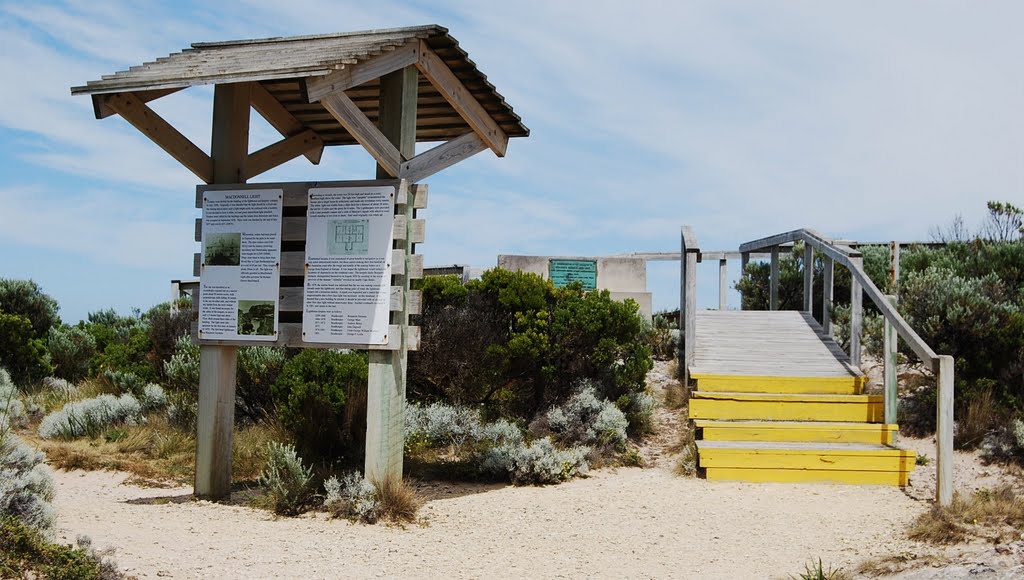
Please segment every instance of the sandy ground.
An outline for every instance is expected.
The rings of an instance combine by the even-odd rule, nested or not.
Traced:
[[[425,524],[401,528],[353,524],[320,515],[276,520],[266,512],[244,507],[190,501],[190,489],[145,489],[123,484],[126,475],[107,472],[59,472],[56,503],[64,537],[88,533],[99,547],[115,546],[118,564],[137,577],[305,578],[366,577],[633,577],[756,578],[786,577],[800,571],[812,557],[849,569],[859,560],[914,547],[899,534],[926,505],[893,488],[851,486],[723,483],[676,477],[669,470],[632,468],[597,472],[588,478],[548,488],[441,485],[424,490],[433,497],[421,511]]]

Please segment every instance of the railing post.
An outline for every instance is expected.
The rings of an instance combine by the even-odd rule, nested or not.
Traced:
[[[749,262],[750,256],[749,252],[741,252],[741,263],[740,280],[744,276]],[[743,295],[741,291],[740,296],[740,300],[739,309],[743,311]]]
[[[883,354],[883,380],[885,396],[884,401],[884,419],[886,424],[893,424],[897,423],[898,407],[897,347],[898,338],[895,326],[891,323],[888,317],[884,317]],[[897,302],[897,296],[889,295],[885,297],[895,306]]]
[[[861,362],[861,336],[863,323],[862,318],[863,314],[862,307],[863,291],[860,284],[855,277],[851,275],[851,295],[850,318],[850,345],[849,343],[851,363],[856,367],[859,367]],[[862,270],[863,259],[860,257],[851,257],[850,259],[855,268]]]
[[[808,314],[812,314],[813,310],[813,279],[814,271],[813,248],[810,243],[805,243],[804,258],[804,285],[803,289],[804,309]]]
[[[727,259],[719,259],[719,310],[724,312],[727,308]]]
[[[889,274],[890,278],[889,291],[895,294],[898,292],[899,277],[900,273],[900,244],[896,241],[892,241],[890,244],[890,263]]]
[[[696,317],[696,270],[697,264],[700,259],[700,252],[695,235],[689,226],[683,226],[681,232],[681,272],[680,329],[683,341],[683,348],[680,353],[681,357],[680,364],[684,387],[689,385],[689,366],[692,362],[695,353]]]
[[[938,355],[937,390],[937,432],[936,436],[937,446],[937,477],[936,500],[940,506],[948,506],[952,503],[953,495],[953,435],[954,417],[953,410],[954,388],[954,362],[952,357],[947,355]]]
[[[778,246],[771,246],[771,252],[770,275],[770,287],[769,310],[773,311],[778,310],[779,271],[779,250]]]
[[[831,257],[825,256],[823,262],[823,290],[822,313],[822,326],[824,331],[828,336],[832,336],[831,310],[832,310],[834,298],[834,261]]]

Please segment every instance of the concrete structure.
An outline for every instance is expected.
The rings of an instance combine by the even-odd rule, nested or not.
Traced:
[[[552,256],[498,255],[498,267],[508,270],[536,273],[546,279],[550,279],[550,260],[595,261],[597,266],[596,289],[609,291],[613,299],[623,301],[628,298],[638,302],[640,313],[650,321],[652,314],[652,294],[647,290],[646,273],[646,260],[642,258],[624,257],[574,257]]]

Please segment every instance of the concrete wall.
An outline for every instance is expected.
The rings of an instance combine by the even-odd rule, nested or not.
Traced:
[[[650,320],[652,314],[652,304],[651,293],[647,292],[646,275],[646,261],[642,258],[603,257],[499,255],[497,267],[509,270],[535,273],[546,279],[549,279],[549,263],[550,259],[569,260],[588,260],[595,261],[597,266],[597,288],[609,291],[613,299],[620,300],[631,298],[639,304],[641,314]]]

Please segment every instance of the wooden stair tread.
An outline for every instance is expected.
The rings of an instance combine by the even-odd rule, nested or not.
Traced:
[[[838,403],[856,403],[879,402],[883,401],[883,395],[854,394],[833,394],[811,393],[801,394],[785,393],[728,392],[720,392],[694,391],[690,397],[697,399],[707,399],[760,402],[789,402],[798,403],[802,402],[817,403],[833,402]]]
[[[889,445],[862,443],[790,442],[762,441],[712,441],[700,440],[696,442],[698,450],[705,449],[752,451],[775,451],[795,453],[870,455],[894,455],[913,456],[915,452],[897,448]]]
[[[879,429],[892,430],[897,430],[898,426],[894,424],[854,422],[835,422],[823,421],[819,422],[797,421],[745,420],[725,420],[697,419],[693,421],[697,427],[729,427],[744,428],[755,427],[763,429],[811,429],[816,430],[829,428],[855,430],[875,430]]]

